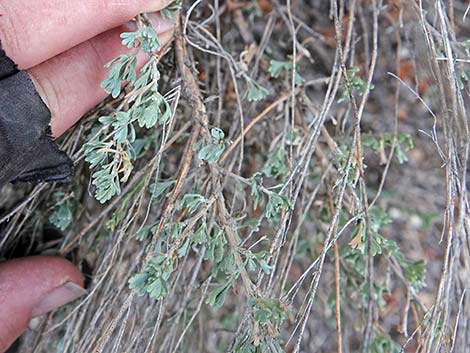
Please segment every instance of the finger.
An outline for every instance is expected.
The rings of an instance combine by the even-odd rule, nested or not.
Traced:
[[[32,317],[38,316],[51,311],[66,303],[76,299],[85,293],[83,286],[83,278],[80,272],[69,262],[61,258],[56,257],[36,256],[8,261],[0,264],[0,353],[5,352],[15,339],[19,337],[27,327]]]
[[[99,86],[108,73],[104,65],[117,56],[128,51],[121,43],[120,33],[130,29],[121,27],[106,32],[63,53],[29,70],[29,73],[33,80],[39,93],[52,113],[51,126],[53,135],[58,137],[74,124],[87,112],[106,97],[107,93]],[[159,39],[162,45],[168,43],[172,37],[172,31],[159,34]],[[141,67],[146,57],[142,55],[139,59],[138,67]]]
[[[125,23],[138,14],[144,12],[153,12],[158,11],[165,7],[172,0],[36,0],[32,1],[18,0],[0,0],[0,39],[7,55],[23,69],[32,67],[69,49],[101,33]]]

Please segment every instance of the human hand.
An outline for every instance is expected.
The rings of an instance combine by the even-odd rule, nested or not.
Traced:
[[[105,98],[106,94],[99,84],[108,75],[104,65],[117,56],[130,50],[121,45],[120,33],[133,30],[130,20],[139,13],[160,11],[172,0],[0,0],[0,37],[2,48],[21,70],[27,70],[39,94],[51,112],[51,127],[53,136],[58,137],[79,120],[81,116]],[[84,294],[82,275],[73,265],[64,259],[40,256],[8,261],[0,264],[0,353],[5,352],[11,344],[27,327],[32,317],[44,314]],[[162,45],[168,44],[173,34],[173,22],[154,13],[151,18]],[[139,68],[146,61],[143,55],[139,60]]]
[[[42,98],[50,110],[52,115],[51,124],[52,132],[55,137],[60,136],[82,116],[107,96],[100,86],[101,82],[107,75],[107,69],[103,66],[116,57],[131,50],[121,45],[120,33],[135,30],[129,21],[139,13],[159,11],[173,1],[171,0],[0,0],[0,38],[2,46],[7,55],[17,64],[19,69],[27,70]],[[174,20],[162,18],[157,12],[150,16],[157,31],[161,44],[165,46],[171,39],[173,34]],[[143,54],[137,67],[141,67],[145,60]]]

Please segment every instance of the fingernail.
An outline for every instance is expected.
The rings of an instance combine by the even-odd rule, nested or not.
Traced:
[[[177,16],[173,16],[169,18],[168,17],[164,17],[158,12],[148,13],[148,17],[152,23],[153,27],[156,31],[158,33],[163,33],[171,30],[175,27]]]
[[[38,329],[42,321],[42,319],[38,317],[33,317],[35,318],[32,318],[28,326],[29,329],[34,331]]]
[[[163,17],[157,11],[152,13],[148,13],[147,16],[150,20],[152,25],[156,32],[160,34],[173,30],[176,24],[177,16],[172,16],[171,18]],[[137,31],[137,26],[135,21],[131,21],[126,24],[129,31]]]
[[[45,314],[54,310],[86,294],[86,290],[80,286],[72,282],[67,282],[61,287],[57,288],[51,292],[47,294],[32,311],[32,317],[36,317]]]
[[[175,1],[173,0],[150,0],[146,2],[145,10],[144,8],[143,11],[144,12],[148,12],[146,13],[152,12],[156,12],[161,10],[165,8],[169,5]]]

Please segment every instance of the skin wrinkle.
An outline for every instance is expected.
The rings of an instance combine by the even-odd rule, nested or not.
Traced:
[[[108,62],[108,60],[104,58],[101,52],[98,48],[96,44],[94,39],[91,39],[87,41],[86,42],[91,49],[90,53],[91,52],[95,54],[93,55],[95,56],[100,67],[104,67]]]
[[[57,92],[54,87],[50,84],[50,80],[46,77],[46,79],[41,81],[41,83],[35,78],[33,70],[29,70],[28,74],[39,95],[44,103],[52,113],[53,110],[57,110],[59,105],[59,101]],[[52,88],[47,91],[44,86],[48,86]],[[44,99],[46,96],[46,92],[50,92],[47,94],[48,100]],[[53,118],[51,114],[51,122]]]
[[[52,122],[56,117],[58,113],[62,110],[62,104],[64,103],[60,98],[60,93],[57,89],[57,86],[52,83],[50,76],[46,76],[40,81],[36,80],[33,73],[34,71],[27,72],[32,79],[33,77],[32,81],[36,88],[40,97],[51,113],[50,126],[52,126]]]

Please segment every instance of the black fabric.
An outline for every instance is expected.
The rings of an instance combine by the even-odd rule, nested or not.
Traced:
[[[18,70],[13,61],[9,59],[0,46],[0,187],[8,182],[51,181],[69,181],[73,173],[73,165],[67,154],[59,150],[51,136],[50,125],[51,113],[37,92],[27,72]]]

